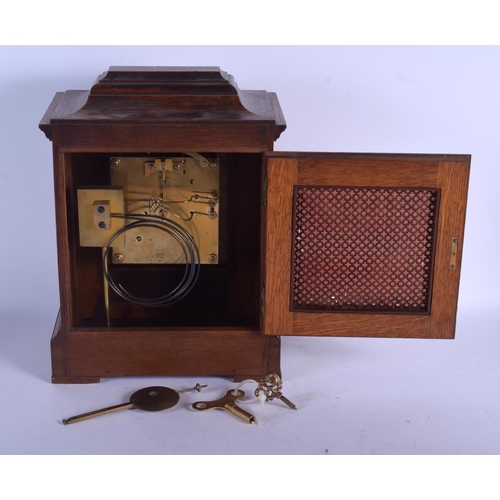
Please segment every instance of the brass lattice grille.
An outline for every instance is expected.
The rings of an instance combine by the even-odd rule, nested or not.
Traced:
[[[292,277],[292,310],[390,312],[429,313],[432,265],[437,214],[438,191],[423,189],[316,187],[296,187],[294,206],[294,239]]]

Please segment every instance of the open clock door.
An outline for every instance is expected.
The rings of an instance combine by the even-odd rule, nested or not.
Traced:
[[[266,176],[267,192],[264,204],[264,299],[263,332],[268,335],[309,335],[373,337],[454,338],[470,161],[470,156],[430,155],[271,153],[266,154]]]

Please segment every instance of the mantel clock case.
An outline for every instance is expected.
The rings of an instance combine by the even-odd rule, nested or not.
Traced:
[[[218,68],[112,67],[87,91],[68,91],[56,94],[39,126],[53,144],[57,241],[61,305],[51,342],[53,383],[88,383],[112,376],[211,375],[260,379],[269,373],[280,373],[280,339],[281,335],[437,338],[454,338],[470,159],[468,155],[353,154],[273,152],[274,143],[287,127],[276,94],[265,91],[240,91],[232,77]]]

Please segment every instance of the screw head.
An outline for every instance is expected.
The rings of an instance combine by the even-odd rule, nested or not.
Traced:
[[[113,258],[113,261],[116,263],[118,263],[122,261],[123,260],[123,256],[120,254],[115,254]]]
[[[142,242],[142,237],[141,236],[137,236],[136,239],[136,241],[140,242],[141,240]]]
[[[179,164],[175,164],[174,167],[175,170],[179,170],[181,167],[181,165]]]
[[[111,161],[111,166],[114,167],[118,167],[120,164],[120,160],[117,158],[113,158]]]
[[[154,168],[154,164],[148,164],[148,168],[149,170],[153,170]]]
[[[103,221],[102,221],[98,223],[98,227],[102,229],[106,228],[106,223]]]
[[[209,257],[209,262],[212,263],[216,263],[217,259],[217,256],[215,254],[211,254]]]
[[[97,212],[100,213],[104,213],[105,209],[103,206],[98,206],[97,208]]]

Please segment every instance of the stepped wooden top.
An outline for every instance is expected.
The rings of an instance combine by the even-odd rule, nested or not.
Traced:
[[[146,124],[165,125],[179,124],[220,125],[267,125],[275,141],[285,129],[286,125],[276,94],[262,90],[255,91],[239,90],[233,77],[217,67],[127,67],[111,66],[109,70],[101,75],[89,91],[73,90],[57,93],[41,122],[40,127],[49,139],[52,139],[52,125],[142,125]]]

